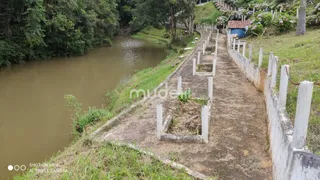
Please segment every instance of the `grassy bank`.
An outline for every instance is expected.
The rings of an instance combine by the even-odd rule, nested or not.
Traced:
[[[44,173],[30,171],[23,175],[15,177],[15,179],[125,179],[189,179],[190,177],[184,172],[174,170],[152,158],[141,154],[134,150],[123,147],[120,147],[108,144],[101,144],[97,145],[86,139],[87,135],[93,131],[122,110],[143,97],[136,97],[130,98],[130,90],[135,89],[152,90],[165,80],[168,75],[172,73],[183,60],[178,56],[187,56],[192,50],[182,51],[183,46],[175,44],[175,50],[170,49],[170,54],[159,64],[155,67],[142,70],[133,75],[125,84],[121,84],[113,91],[106,93],[107,106],[103,109],[90,108],[88,111],[83,111],[81,105],[74,96],[70,95],[64,96],[69,107],[73,108],[73,118],[75,122],[74,127],[83,130],[82,135],[63,151],[50,159],[47,163],[53,165],[57,165],[59,171],[68,170],[67,172],[57,173],[50,169]],[[163,29],[148,28],[132,37],[143,39],[160,44],[165,39],[168,43],[170,38],[163,38],[163,35],[167,32]],[[193,47],[196,45],[192,41],[197,35],[189,37],[182,37],[188,47]]]
[[[247,39],[248,42],[253,44],[254,60],[257,64],[258,58],[259,47],[263,47],[265,53],[274,52],[275,55],[279,57],[279,65],[287,64],[290,65],[290,77],[295,82],[300,82],[304,80],[315,81],[320,82],[320,53],[319,48],[320,30],[308,30],[306,36],[295,36],[295,32],[290,33],[278,36],[262,37],[251,39]],[[320,154],[320,86],[314,86],[314,90],[312,102],[312,108],[310,118],[308,136],[308,147],[315,153]],[[287,104],[287,111],[292,121],[294,121],[297,99],[298,87],[290,83],[289,85]],[[268,55],[264,54],[263,67],[266,68],[268,64]],[[280,70],[278,74],[280,74]]]
[[[82,138],[76,143],[68,148],[62,153],[45,163],[49,165],[48,169],[44,167],[31,170],[31,171],[23,176],[17,176],[13,179],[20,180],[39,179],[43,180],[52,179],[82,179],[86,180],[107,179],[183,179],[193,179],[183,171],[179,170],[173,170],[170,166],[162,164],[162,163],[152,157],[142,154],[139,152],[130,148],[121,146],[114,145],[107,143],[99,144],[95,144],[89,140]],[[40,170],[47,171],[44,173],[39,172]]]
[[[212,2],[209,2],[202,6],[198,6],[196,7],[195,16],[195,24],[202,24],[200,23],[212,24],[216,22],[216,20],[220,15],[220,13],[216,8]]]

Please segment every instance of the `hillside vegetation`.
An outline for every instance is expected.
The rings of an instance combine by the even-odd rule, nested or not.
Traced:
[[[204,5],[200,6],[197,6],[195,12],[195,24],[199,24],[203,23],[212,25],[213,24],[217,21],[216,20],[220,15],[220,13],[216,8],[212,2],[209,2]]]

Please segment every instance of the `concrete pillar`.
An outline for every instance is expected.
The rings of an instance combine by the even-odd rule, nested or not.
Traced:
[[[271,73],[273,62],[274,55],[273,52],[270,52],[268,64],[268,67],[267,76],[270,76],[271,74]]]
[[[275,88],[276,87],[277,79],[277,72],[278,62],[278,58],[279,57],[275,56],[273,61],[272,70],[272,75],[271,84],[271,88]]]
[[[234,40],[233,38],[233,50],[235,50],[236,42],[235,38]]]
[[[205,45],[205,41],[203,44],[203,55],[205,55],[205,47],[206,49]]]
[[[160,141],[161,136],[161,132],[163,128],[162,126],[163,122],[163,108],[162,104],[157,104],[157,109],[156,107],[157,111],[157,137]]]
[[[216,66],[217,58],[216,55],[213,59],[212,67],[213,65],[212,69],[213,67],[212,71],[212,75],[215,76],[216,72]]]
[[[193,62],[193,76],[195,76],[196,72],[196,59],[194,57]]]
[[[249,44],[249,61],[252,61],[252,51],[253,45],[251,44]]]
[[[260,68],[262,66],[263,56],[263,48],[260,48],[259,53],[259,58],[258,67]]]
[[[245,58],[246,52],[246,43],[244,41],[243,46],[243,50],[242,54]]]
[[[287,92],[289,76],[289,65],[282,65],[281,68],[280,86],[279,93],[279,101],[280,107],[285,109],[286,108]]]
[[[213,77],[208,77],[208,96],[211,101],[213,98]]]
[[[198,64],[200,64],[201,52],[198,52],[197,63]]]
[[[182,77],[180,76],[178,77],[177,90],[178,94],[181,94],[182,92]]]
[[[202,123],[202,137],[205,143],[208,143],[209,129],[209,119],[208,121],[209,117],[208,119],[209,112],[208,114],[208,108],[207,106],[203,106],[202,109],[201,117]]]
[[[293,137],[293,147],[299,149],[303,148],[305,146],[306,142],[307,133],[309,118],[311,105],[313,89],[313,82],[305,81],[304,81],[300,83],[299,87],[297,105],[295,119]]]
[[[239,39],[238,41],[238,47],[237,45],[238,49],[237,47],[237,52],[240,53],[240,43],[241,43]]]

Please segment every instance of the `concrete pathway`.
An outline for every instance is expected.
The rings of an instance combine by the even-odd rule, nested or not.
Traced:
[[[251,179],[255,180],[272,179],[272,166],[268,151],[266,116],[264,101],[261,93],[256,90],[237,68],[227,53],[226,44],[226,35],[220,35],[219,42],[216,78],[214,78],[214,95],[208,144],[173,143],[164,141],[158,141],[156,135],[156,104],[165,102],[159,98],[153,98],[147,101],[143,106],[138,108],[124,117],[116,126],[100,135],[96,140],[103,141],[120,141],[135,144],[141,148],[148,150],[168,159],[173,158],[178,162],[194,170],[209,176],[216,176],[220,179],[230,179],[234,180]],[[193,55],[185,63],[177,73],[170,80],[168,85],[169,89],[177,89],[177,77],[182,75],[183,83],[183,88],[190,87],[194,97],[207,97],[207,77],[192,76],[192,59],[197,56],[197,51],[201,51],[202,43]],[[203,59],[211,59],[213,55],[206,55]],[[206,32],[203,36],[207,36]],[[212,37],[215,37],[214,32]]]

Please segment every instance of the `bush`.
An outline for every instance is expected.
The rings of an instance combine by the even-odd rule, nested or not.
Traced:
[[[263,25],[259,22],[254,24],[253,24],[249,27],[248,31],[250,35],[259,36],[257,35],[262,35],[264,31],[264,29]]]
[[[184,92],[178,96],[178,100],[184,103],[188,102],[191,98],[191,91],[189,88],[188,90]]]
[[[83,112],[82,109],[82,104],[80,103],[79,102],[75,96],[69,94],[64,96],[67,105],[73,112],[71,116],[73,121],[73,126],[74,132],[75,134],[82,133],[87,125],[91,124],[91,125],[95,123],[100,120],[104,120],[108,119],[112,117],[112,115],[108,110],[104,109],[98,109],[94,107],[89,107],[89,109],[87,112]]]
[[[21,48],[17,45],[15,44],[9,43],[6,41],[4,41],[0,40],[0,67],[3,66],[7,66],[11,64],[10,61],[13,62],[17,63],[21,61],[25,56],[24,53],[21,52]]]
[[[288,32],[289,31],[293,29],[294,29],[295,22],[295,18],[287,14],[281,14],[274,23],[274,24],[277,28],[277,31],[280,33]]]
[[[261,23],[264,27],[268,27],[268,26],[272,25],[272,14],[268,12],[262,12],[264,13],[260,13],[257,17],[257,18]]]
[[[86,126],[91,124],[92,125],[101,120],[105,120],[111,118],[112,116],[112,115],[109,111],[102,109],[98,109],[94,107],[89,107],[88,111],[81,114],[77,120],[73,122],[73,125],[76,131],[80,133],[82,133],[84,129]]]

